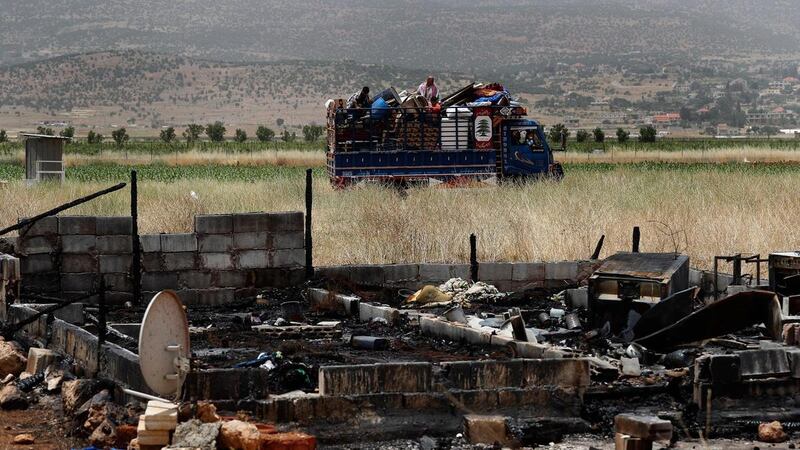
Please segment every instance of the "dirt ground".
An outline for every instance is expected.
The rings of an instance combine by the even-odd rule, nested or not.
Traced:
[[[19,450],[23,449],[52,450],[70,449],[75,448],[80,449],[86,447],[85,443],[67,436],[66,428],[62,418],[60,396],[54,396],[49,398],[43,396],[39,404],[33,404],[26,410],[16,410],[10,411],[0,410],[0,450],[12,449]],[[33,445],[12,445],[15,435],[27,433],[36,437]]]

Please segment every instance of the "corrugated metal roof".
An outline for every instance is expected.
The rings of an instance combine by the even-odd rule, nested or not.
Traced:
[[[45,138],[56,139],[69,140],[72,138],[67,137],[50,135],[31,133],[19,133],[19,135],[24,136],[30,138]]]

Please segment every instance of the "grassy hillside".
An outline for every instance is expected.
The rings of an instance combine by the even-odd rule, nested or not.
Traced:
[[[799,13],[793,0],[636,0],[558,0],[486,0],[478,3],[458,0],[403,0],[395,1],[347,0],[312,0],[297,3],[277,0],[178,0],[172,1],[102,2],[95,0],[66,0],[56,3],[43,0],[31,0],[23,2],[8,2],[0,19],[0,64],[64,54],[120,48],[142,49],[227,60],[310,59],[354,59],[359,62],[451,70],[469,70],[480,65],[541,64],[575,56],[601,56],[610,60],[623,60],[635,52],[660,58],[758,52],[797,52]]]

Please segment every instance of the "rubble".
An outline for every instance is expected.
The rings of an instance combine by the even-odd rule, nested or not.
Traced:
[[[172,444],[166,448],[195,448],[203,450],[214,450],[217,446],[217,439],[221,425],[221,422],[204,423],[196,419],[190,419],[189,421],[178,424],[173,435]],[[139,440],[140,445],[157,445],[162,439],[155,439],[146,441]],[[165,433],[168,441],[168,432]],[[156,442],[152,444],[150,442]]]
[[[759,424],[758,429],[758,440],[762,442],[771,443],[781,443],[789,439],[787,435],[784,431],[781,423],[777,421]]]
[[[26,409],[28,406],[28,401],[22,391],[14,384],[9,384],[0,389],[0,408],[8,410],[15,409]]]
[[[21,348],[16,342],[0,340],[0,377],[5,377],[9,374],[16,376],[19,376],[26,368],[27,360]]]
[[[223,422],[219,432],[219,444],[224,448],[232,448],[244,450],[258,450],[260,447],[260,433],[257,427],[253,424],[237,420]]]
[[[29,445],[35,443],[35,437],[31,434],[24,433],[26,434],[19,434],[15,436],[12,441],[12,444],[17,445]]]

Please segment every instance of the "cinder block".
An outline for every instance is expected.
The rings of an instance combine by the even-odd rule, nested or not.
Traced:
[[[654,441],[669,441],[672,436],[673,427],[671,422],[668,420],[661,419],[656,416],[652,416],[628,414],[617,414],[614,419],[614,428],[615,432],[631,436],[632,437]]]
[[[18,240],[18,250],[24,255],[43,254],[57,252],[58,248],[58,240],[57,236],[26,236]]]
[[[512,280],[516,281],[537,282],[545,281],[545,263],[538,263],[514,262],[512,270]]]
[[[97,282],[98,276],[94,273],[65,273],[61,275],[61,289],[64,291],[81,291],[90,292],[97,289],[99,286]]]
[[[161,262],[162,253],[158,252],[159,253],[142,253],[142,268],[144,271],[151,272],[163,271],[164,268]]]
[[[199,215],[195,216],[195,232],[198,234],[224,234],[233,232],[233,216],[225,213],[220,215]]]
[[[523,370],[524,364],[523,360],[517,359],[516,360],[500,361],[491,360],[485,361],[461,361],[441,364],[447,376],[448,381],[457,389],[469,390],[482,389],[515,388],[520,388],[523,384]]]
[[[214,273],[214,278],[212,282],[216,287],[243,287],[248,285],[247,278],[248,280],[247,273],[243,271],[218,271]]]
[[[183,287],[190,289],[206,289],[212,287],[212,275],[210,272],[196,271],[183,271],[178,274],[179,283]]]
[[[196,235],[192,233],[184,233],[180,234],[161,234],[161,252],[186,252],[197,251],[198,248]]]
[[[562,262],[545,263],[545,280],[574,280],[577,278],[578,268],[577,262],[573,261],[566,261]]]
[[[432,364],[424,362],[407,362],[403,363],[392,363],[353,365],[323,366],[319,368],[319,392],[322,396],[345,395],[359,395],[398,392],[430,392],[432,387]]]
[[[233,246],[233,239],[231,235],[219,234],[211,234],[209,235],[198,235],[198,247],[200,252],[214,253],[215,252],[230,252]]]
[[[54,256],[47,254],[36,254],[34,255],[24,256],[20,258],[21,264],[21,270],[23,274],[49,272],[55,270]]]
[[[29,237],[39,236],[58,235],[58,216],[49,216],[38,220],[32,225],[27,226],[20,231],[20,236]],[[20,218],[19,221],[25,220],[24,218]]]
[[[57,362],[59,358],[58,354],[54,351],[47,349],[31,347],[28,352],[26,372],[32,374],[36,374],[45,370],[48,366]]]
[[[384,283],[391,284],[397,282],[416,280],[419,275],[419,264],[391,264],[383,266],[384,278]]]
[[[103,254],[123,254],[132,252],[132,241],[131,236],[119,235],[109,235],[107,236],[98,236],[96,240],[96,248],[98,253]]]
[[[161,252],[161,236],[158,234],[150,234],[146,235],[139,235],[140,247],[142,252]]]
[[[275,249],[300,249],[304,248],[305,238],[303,231],[285,232],[279,232],[272,235],[272,247]]]
[[[118,291],[127,292],[132,291],[133,285],[131,280],[128,274],[122,273],[108,273],[103,275],[104,282],[107,290],[112,291]]]
[[[59,234],[64,235],[96,235],[96,226],[97,218],[93,216],[60,216],[58,219],[58,226]]]
[[[231,255],[227,253],[201,253],[200,255],[201,267],[206,269],[219,270],[230,270],[234,268],[234,266]]]
[[[196,304],[208,306],[221,305],[227,304],[233,302],[235,299],[235,289],[231,288],[224,288],[220,289],[207,289],[195,290],[196,294]]]
[[[232,215],[233,225],[233,230],[235,233],[250,232],[261,232],[270,231],[268,214],[264,213],[240,213]]]
[[[493,445],[497,444],[504,445],[509,445],[513,439],[510,438],[506,421],[504,416],[493,416],[475,415],[471,414],[464,416],[464,431],[468,442],[473,445],[482,444]]]
[[[270,255],[268,251],[264,250],[248,250],[244,251],[241,251],[238,256],[238,267],[243,269],[262,268],[270,267]]]
[[[109,305],[123,305],[126,303],[133,301],[133,294],[129,292],[109,291],[105,293],[105,302]]]
[[[80,254],[63,254],[61,257],[61,271],[65,273],[97,272],[99,269],[98,258],[92,255]]]
[[[388,325],[393,325],[400,319],[400,313],[397,309],[382,305],[378,305],[364,302],[359,302],[359,320],[362,322],[369,322],[376,319],[384,319]]]
[[[479,263],[478,272],[479,280],[490,284],[494,281],[503,281],[512,280],[513,272],[513,263]]]
[[[96,237],[93,235],[66,235],[61,237],[62,247],[62,253],[79,253],[83,254],[88,253],[94,253],[96,250]]]
[[[467,264],[454,264],[449,266],[450,278],[459,278],[467,280],[471,279],[470,278],[470,266]]]
[[[280,212],[278,213],[268,213],[269,226],[269,230],[274,232],[289,231],[304,231],[304,214],[300,212]]]
[[[198,267],[197,258],[197,253],[193,252],[181,252],[177,253],[163,253],[163,266],[165,271],[178,271],[195,269]]]
[[[178,286],[178,275],[174,272],[146,272],[142,274],[142,289],[145,291],[160,291],[166,289],[176,289]]]
[[[79,325],[84,325],[84,303],[73,303],[62,307],[51,314],[56,318],[72,324]],[[54,306],[54,304],[29,304],[28,306],[39,311],[49,307]]]
[[[129,216],[119,216],[117,217],[97,217],[96,227],[97,231],[97,235],[131,235],[132,231],[132,218]]]
[[[446,264],[419,264],[419,275],[420,281],[426,282],[433,281],[447,281],[450,277],[450,266]]]
[[[305,249],[288,249],[286,250],[276,250],[271,253],[270,257],[271,267],[297,267],[304,266],[305,262]]]
[[[233,246],[237,249],[247,250],[250,249],[268,249],[272,247],[271,237],[268,232],[246,232],[244,233],[237,233],[233,234]]]
[[[98,257],[99,261],[99,268],[101,273],[126,273],[130,272],[132,263],[132,255],[101,255]]]

